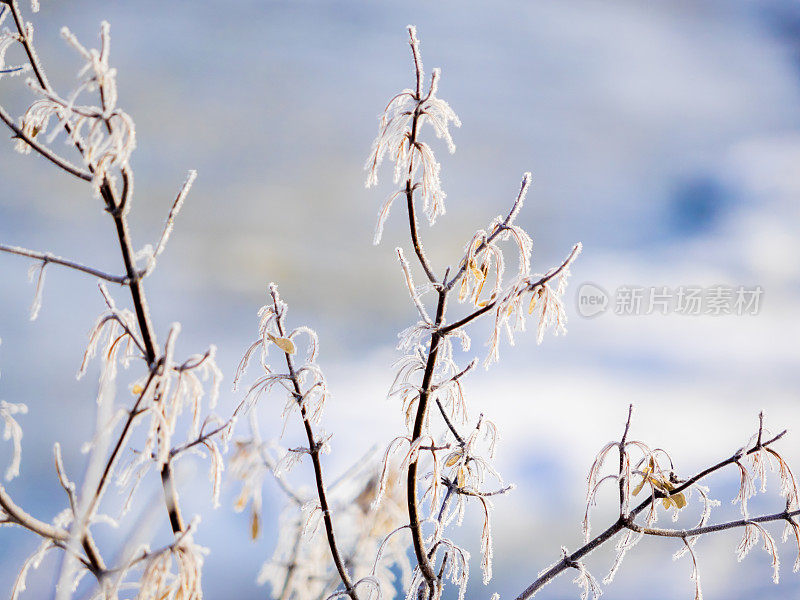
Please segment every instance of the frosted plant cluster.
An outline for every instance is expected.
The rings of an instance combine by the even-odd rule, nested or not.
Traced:
[[[64,492],[65,508],[50,521],[38,519],[17,505],[4,487],[0,487],[0,516],[3,524],[21,526],[39,536],[42,542],[22,567],[10,593],[15,599],[27,588],[27,580],[52,549],[65,551],[56,579],[56,599],[69,598],[80,592],[94,598],[202,598],[201,571],[207,550],[194,541],[200,518],[185,522],[172,469],[179,458],[194,454],[209,460],[209,491],[213,503],[218,503],[227,442],[237,415],[224,420],[214,414],[222,376],[215,362],[215,347],[182,358],[175,349],[181,326],[174,322],[160,347],[150,319],[143,281],[155,267],[155,259],[165,249],[176,216],[196,175],[192,171],[169,212],[157,249],[132,250],[127,219],[133,196],[133,173],[129,160],[135,148],[135,123],[118,105],[117,74],[110,61],[110,25],[100,24],[100,49],[87,48],[65,27],[61,36],[82,63],[74,91],[61,95],[50,83],[33,45],[33,25],[25,20],[17,1],[0,4],[0,21],[10,17],[17,31],[3,30],[0,36],[0,56],[13,45],[22,48],[28,63],[14,68],[4,64],[0,74],[31,73],[26,83],[37,97],[17,122],[1,107],[0,119],[14,132],[19,153],[40,155],[65,172],[88,183],[113,220],[125,268],[124,275],[114,275],[51,254],[2,245],[2,251],[34,259],[31,276],[37,285],[30,318],[35,319],[42,304],[45,267],[56,264],[98,277],[102,312],[90,330],[78,378],[98,369],[95,434],[80,449],[87,457],[83,481],[75,481],[63,466],[61,445],[54,444],[55,475]],[[174,541],[158,548],[136,528],[115,553],[114,564],[107,563],[111,554],[95,542],[95,528],[105,526],[120,527],[134,504],[141,511],[143,498],[136,493],[141,480],[154,470],[160,480]],[[0,414],[14,449],[5,477],[8,481],[20,472],[22,428],[19,418],[27,412],[26,406],[2,401]],[[107,491],[115,486],[127,499],[118,515],[103,512]],[[120,308],[104,282],[119,284],[129,291],[131,308]],[[71,160],[53,148],[58,137],[62,137]],[[87,587],[87,575],[94,579],[94,585]]]
[[[201,544],[200,515],[184,518],[175,469],[192,456],[208,465],[208,504],[219,507],[226,474],[235,512],[247,514],[246,526],[231,535],[231,544],[260,537],[265,530],[264,492],[272,485],[284,497],[274,547],[258,573],[246,575],[265,585],[275,600],[389,599],[424,600],[467,596],[475,562],[485,586],[493,580],[492,509],[511,489],[493,464],[499,432],[478,401],[467,399],[466,382],[481,361],[487,369],[498,360],[504,339],[511,344],[532,318],[540,344],[546,332],[565,333],[566,313],[563,301],[570,270],[582,248],[576,243],[561,263],[538,274],[532,267],[533,239],[517,222],[533,179],[526,172],[508,211],[475,232],[451,266],[438,269],[426,254],[417,218],[421,212],[431,227],[445,213],[441,166],[426,136],[431,130],[449,152],[456,150],[450,128],[462,125],[454,110],[439,96],[441,72],[435,68],[426,82],[416,28],[407,28],[414,69],[414,84],[391,98],[384,110],[367,164],[367,187],[375,186],[385,160],[393,164],[393,187],[379,211],[374,243],[380,242],[393,202],[405,202],[410,249],[396,248],[400,272],[416,314],[413,322],[399,334],[398,357],[387,396],[398,407],[398,435],[331,481],[325,463],[336,439],[322,428],[327,403],[334,398],[319,362],[321,341],[311,327],[289,325],[288,306],[272,283],[258,317],[255,340],[247,347],[233,379],[234,392],[248,378],[227,418],[216,415],[222,378],[214,346],[185,356],[179,350],[180,323],[172,323],[159,343],[150,315],[145,283],[156,267],[198,173],[190,171],[169,209],[161,235],[153,244],[134,251],[127,216],[133,205],[134,176],[130,161],[136,142],[134,121],[118,104],[117,73],[110,60],[110,26],[101,23],[99,49],[87,47],[65,28],[61,34],[81,65],[75,90],[62,95],[51,85],[35,49],[32,24],[25,19],[18,0],[0,1],[0,38],[0,79],[21,74],[36,98],[18,119],[0,105],[0,119],[13,133],[18,152],[40,156],[62,172],[87,183],[114,226],[125,271],[114,274],[49,253],[0,244],[0,252],[28,258],[35,289],[30,318],[35,319],[43,306],[45,269],[52,264],[98,279],[100,314],[91,328],[78,375],[98,374],[94,434],[82,447],[86,466],[81,479],[66,471],[61,444],[53,444],[54,477],[63,492],[63,506],[53,518],[37,518],[13,501],[13,479],[24,474],[23,427],[34,427],[38,407],[0,400],[6,484],[0,485],[0,525],[23,528],[38,540],[9,588],[12,600],[24,596],[30,578],[43,574],[42,561],[57,552],[54,598],[197,600],[203,597],[203,566],[210,549]],[[688,556],[696,600],[702,597],[698,551],[703,536],[730,529],[743,530],[735,555],[742,561],[759,542],[771,559],[773,581],[778,582],[781,550],[769,528],[779,522],[798,548],[794,571],[800,566],[799,492],[794,474],[775,446],[787,433],[770,434],[761,415],[756,433],[728,457],[690,477],[680,472],[667,451],[630,438],[632,406],[621,437],[602,447],[589,471],[582,545],[539,572],[517,598],[526,600],[565,571],[573,571],[581,599],[597,598],[623,564],[623,559],[645,535],[679,542],[675,557]],[[728,466],[739,469],[738,519],[712,523],[712,509],[721,505],[711,497],[705,480]],[[783,509],[773,514],[751,515],[749,499],[766,489],[767,470],[778,471]],[[583,557],[614,539],[616,557],[602,583],[591,574]],[[480,556],[474,558],[454,540],[453,527],[462,525],[468,511],[475,511],[482,525],[474,535]],[[589,517],[608,487],[618,501],[618,518],[595,534]],[[473,357],[468,328],[482,318],[492,325],[486,350]],[[170,530],[157,533],[131,516],[164,510]],[[155,507],[140,490],[144,480],[155,481],[163,490]],[[118,544],[96,542],[98,527],[119,527]],[[114,510],[107,493],[114,486],[122,495],[121,510]],[[678,527],[694,506],[700,517],[685,527]],[[25,56],[20,64],[5,62],[11,49]],[[672,528],[656,526],[663,512],[672,516]],[[277,436],[261,422],[281,422]],[[285,441],[300,432],[300,445]],[[276,411],[274,397],[284,400]]]

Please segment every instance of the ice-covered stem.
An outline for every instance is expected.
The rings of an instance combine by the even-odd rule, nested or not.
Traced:
[[[0,484],[0,507],[8,516],[12,522],[35,533],[41,537],[51,539],[55,541],[67,541],[69,538],[69,533],[65,530],[58,528],[39,520],[25,512],[23,509],[16,505],[8,494],[4,487]]]
[[[644,527],[632,522],[626,523],[625,526],[631,530],[653,536],[666,537],[689,538],[705,534],[727,530],[746,526],[753,523],[762,523],[778,521],[788,521],[800,515],[800,509],[791,511],[785,510],[781,512],[747,519],[742,519],[713,525],[681,530]]]
[[[151,371],[156,368],[156,361],[158,357],[156,347],[156,338],[150,318],[147,300],[141,275],[136,268],[125,209],[131,189],[128,185],[123,186],[122,197],[118,200],[107,178],[105,179],[100,188],[101,195],[106,203],[106,209],[113,219],[129,285],[131,296],[145,349],[145,358]]]
[[[28,135],[17,125],[7,111],[0,105],[0,118],[14,133],[14,137],[24,140],[27,145],[52,163],[71,175],[88,182],[93,180],[92,174],[74,165]]]
[[[70,536],[69,532],[39,520],[32,516],[16,505],[3,486],[0,484],[0,507],[7,517],[0,522],[12,523],[27,529],[43,538],[51,540],[54,545],[67,549]],[[88,569],[98,577],[102,575],[105,568],[93,540],[89,537],[83,544],[87,557],[78,556],[78,560]]]
[[[768,448],[772,444],[786,435],[787,431],[785,430],[766,441],[761,441],[761,434],[753,446],[748,450],[740,449],[730,457],[707,468],[678,485],[668,494],[654,488],[652,495],[637,506],[626,516],[622,516],[605,530],[571,554],[566,554],[561,560],[539,575],[535,581],[518,596],[515,600],[528,600],[538,591],[567,569],[574,568],[578,561],[625,529],[637,531],[644,529],[634,523],[635,518],[657,500],[683,492],[702,479],[729,465],[737,463],[744,457]],[[687,530],[683,536],[675,530],[664,530],[650,529],[653,535],[660,535],[654,532],[671,532],[668,537],[688,537],[738,527],[746,526],[750,522],[756,522],[786,520],[798,515],[800,511],[785,511],[780,513],[727,523],[722,525],[702,527],[695,530]],[[759,427],[759,435],[763,428]]]
[[[40,86],[46,90],[50,90],[50,85],[38,59],[38,57],[29,35],[29,31],[25,24],[19,9],[18,0],[4,0],[9,7],[21,42],[24,48],[34,74]]]
[[[458,486],[456,482],[446,477],[442,477],[441,480],[443,484],[448,489],[448,493],[453,493],[473,497],[481,497],[485,498],[504,494],[514,489],[515,485],[509,485],[493,491],[487,492],[481,492]],[[445,504],[443,500],[443,508]]]
[[[93,276],[103,280],[122,285],[126,285],[129,281],[126,276],[120,276],[109,274],[89,266],[84,265],[52,254],[47,252],[40,252],[19,247],[0,244],[0,252],[8,253],[33,259],[41,262],[43,266],[50,264],[55,264],[67,267]]]
[[[627,497],[626,490],[626,486],[629,487],[630,483],[624,476],[626,471],[625,462],[629,459],[626,454],[626,446],[627,436],[630,428],[633,409],[633,404],[629,404],[627,418],[623,433],[618,447],[619,453],[619,470],[618,475],[620,514],[621,518],[625,516],[626,503]]]
[[[440,399],[437,397],[435,401],[442,417],[444,418],[445,423],[457,441],[459,445],[463,446],[466,442],[465,438],[460,434],[455,426],[452,422],[447,413]]]
[[[530,186],[532,176],[530,172],[526,172],[523,177],[518,195],[511,209],[503,222],[499,224],[489,236],[479,244],[472,254],[476,257],[493,242],[497,237],[510,228],[519,213],[521,209]],[[466,255],[462,260],[459,268],[450,280],[445,282],[445,286],[448,290],[452,289],[465,274],[467,270],[469,262],[469,255]]]
[[[409,27],[410,44],[414,60],[416,77],[416,92],[414,96],[416,104],[413,114],[410,134],[408,143],[411,155],[409,161],[408,176],[405,183],[405,191],[411,239],[414,250],[428,279],[432,284],[436,284],[437,280],[422,245],[418,232],[418,224],[414,199],[414,193],[418,187],[413,183],[414,162],[414,149],[418,143],[418,136],[420,117],[423,113],[423,104],[429,97],[422,97],[422,89],[423,71],[421,59],[419,53],[419,44],[414,27]],[[431,84],[431,90],[435,89],[433,78]]]
[[[428,586],[430,597],[435,593],[437,582],[437,575],[427,553],[421,528],[419,502],[417,492],[417,481],[419,456],[409,465],[407,479],[407,497],[410,526],[415,553],[420,570]],[[440,342],[444,335],[440,327],[443,322],[448,292],[442,287],[438,291],[438,301],[435,320],[434,324],[436,328],[431,334],[430,345],[421,387],[414,424],[412,436],[412,442],[420,438],[427,415],[427,408],[431,390],[432,379],[436,364]]]
[[[328,545],[336,568],[347,593],[352,600],[358,600],[358,596],[339,550],[333,525],[332,515],[327,497],[320,458],[321,443],[316,440],[303,398],[300,382],[296,372],[291,354],[283,352],[294,391],[294,395],[299,407],[302,421],[309,446],[308,447],[314,469],[316,488],[324,523]],[[270,290],[276,317],[276,325],[281,338],[286,336],[283,320],[284,315],[276,288],[271,285]]]

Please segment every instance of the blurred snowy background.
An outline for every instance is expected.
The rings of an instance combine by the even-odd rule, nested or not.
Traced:
[[[137,120],[136,193],[131,219],[136,246],[153,242],[188,168],[200,175],[148,290],[160,335],[176,319],[184,324],[180,350],[194,353],[215,342],[227,378],[221,411],[228,413],[239,399],[228,387],[236,362],[253,336],[267,281],[279,282],[294,324],[307,323],[321,333],[321,361],[334,392],[323,423],[334,436],[326,464],[331,477],[403,428],[399,407],[383,398],[391,382],[396,333],[415,318],[392,249],[407,240],[403,211],[396,207],[380,247],[371,247],[375,215],[389,188],[364,190],[362,168],[385,101],[413,80],[404,25],[418,25],[426,67],[442,66],[441,93],[463,120],[453,157],[439,144],[449,214],[423,235],[437,265],[455,262],[472,231],[511,206],[522,172],[532,170],[535,181],[520,221],[534,238],[534,269],[542,271],[564,257],[575,240],[585,244],[568,289],[569,334],[536,345],[532,333],[501,349],[501,365],[473,373],[466,386],[473,413],[484,411],[502,430],[498,467],[519,489],[496,501],[495,579],[487,589],[473,575],[469,598],[513,597],[580,537],[585,474],[598,448],[620,434],[628,402],[637,404],[632,436],[671,450],[682,475],[730,455],[754,431],[761,408],[774,431],[799,424],[800,249],[800,3],[788,0],[740,0],[469,2],[268,1],[208,2],[45,1],[35,21],[41,56],[58,87],[70,86],[79,63],[57,35],[66,24],[86,43],[95,43],[100,19],[110,20],[122,105]],[[69,472],[81,473],[80,443],[91,433],[95,378],[74,382],[88,330],[103,306],[92,279],[50,267],[42,312],[36,323],[26,319],[33,288],[26,282],[27,260],[0,255],[0,399],[25,403],[22,476],[9,487],[19,504],[49,519],[64,503],[52,469],[52,442],[61,441]],[[13,154],[9,143],[0,158],[0,241],[44,250],[119,271],[119,256],[107,217],[83,188],[36,159]],[[205,466],[184,463],[186,515],[206,512],[197,541],[212,548],[204,576],[208,597],[264,598],[266,591],[254,583],[259,566],[272,553],[273,530],[283,498],[271,487],[265,498],[265,536],[249,542],[247,519],[230,511],[234,488],[225,488],[223,509],[209,511]],[[760,285],[764,291],[758,316],[600,316],[589,321],[576,314],[576,289],[586,280],[603,286]],[[707,598],[798,597],[800,578],[790,573],[791,547],[783,544],[783,580],[773,587],[766,553],[754,550],[741,566],[734,560],[738,531],[700,541],[698,553]],[[609,598],[691,598],[688,559],[671,562],[678,543],[645,540],[606,590]],[[38,544],[31,535],[5,528],[0,539],[0,595],[8,593],[20,561]],[[734,516],[735,472],[711,479],[720,519]],[[0,100],[19,114],[30,100],[19,79],[2,81]],[[542,591],[541,598],[577,598],[569,575]],[[47,563],[27,597],[42,597],[52,583],[52,563]],[[601,551],[587,562],[598,579],[611,567],[611,553]],[[799,441],[792,431],[782,446],[800,467]],[[278,434],[280,399],[261,418]],[[477,548],[478,532],[469,521],[457,536]],[[483,355],[487,331],[476,327],[472,354]],[[782,503],[775,493],[753,506],[778,511]],[[307,463],[293,473],[297,480],[312,481]],[[595,526],[614,516],[600,508]],[[11,447],[1,444],[0,459],[4,464]],[[110,530],[106,544],[124,534]]]

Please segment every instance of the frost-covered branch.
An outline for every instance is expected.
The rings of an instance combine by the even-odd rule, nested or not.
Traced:
[[[406,444],[410,447],[403,462],[406,472],[407,511],[417,570],[408,594],[432,599],[441,597],[446,572],[464,595],[467,578],[467,554],[442,535],[444,529],[455,516],[461,521],[468,498],[480,505],[485,517],[481,540],[482,566],[485,583],[491,578],[490,496],[509,490],[490,463],[497,434],[493,424],[481,415],[470,435],[461,434],[456,421],[468,422],[461,380],[477,364],[474,359],[465,369],[458,366],[453,357],[453,341],[460,340],[462,351],[469,351],[470,341],[463,326],[494,310],[496,321],[487,363],[497,359],[500,332],[505,330],[513,343],[513,332],[524,327],[521,305],[523,298],[530,300],[529,313],[538,305],[539,340],[550,325],[557,333],[564,330],[565,315],[561,300],[571,264],[580,251],[579,243],[561,265],[540,276],[530,276],[531,237],[515,223],[530,185],[531,173],[526,173],[508,216],[497,218],[474,235],[456,272],[446,267],[441,281],[422,247],[417,224],[417,205],[420,201],[431,226],[444,211],[444,197],[440,181],[440,166],[433,151],[419,134],[428,122],[438,137],[444,139],[450,152],[456,150],[448,125],[460,126],[460,121],[449,105],[438,97],[440,70],[434,69],[427,92],[423,92],[424,75],[416,29],[408,27],[415,75],[415,87],[396,94],[385,108],[367,166],[367,187],[376,184],[380,166],[385,156],[395,163],[394,182],[404,186],[391,194],[379,213],[375,242],[379,242],[392,202],[401,195],[406,197],[411,244],[429,284],[421,288],[415,288],[410,268],[399,248],[398,253],[409,293],[421,320],[400,334],[399,348],[407,353],[398,363],[398,372],[389,396],[401,396],[409,435],[396,438],[386,451],[385,464],[393,453]],[[459,282],[458,302],[472,301],[477,310],[448,325],[446,318],[449,295]],[[519,272],[510,284],[503,281],[505,260],[500,243],[510,241],[518,248]],[[430,426],[430,405],[434,402],[454,443],[437,444]],[[482,486],[488,473],[502,484],[498,492],[485,491]],[[422,297],[431,290],[436,296],[435,313],[429,313]],[[423,534],[423,525],[430,520],[437,524],[432,537]],[[493,274],[494,281],[489,298],[482,298],[484,286]],[[423,461],[434,469],[430,474],[420,473]],[[430,481],[420,498],[422,474]],[[430,500],[429,517],[424,517],[423,500]],[[441,469],[451,469],[452,477],[441,476]],[[489,447],[478,452],[478,438]],[[443,462],[438,453],[451,450]]]
[[[17,0],[8,0],[0,5],[0,20],[12,14],[16,32],[0,31],[0,77],[29,69],[34,75],[27,83],[37,97],[18,122],[0,106],[0,118],[14,134],[17,150],[24,154],[35,151],[60,168],[88,182],[112,220],[124,266],[124,275],[118,276],[47,253],[0,244],[0,252],[20,255],[40,262],[32,316],[38,312],[45,266],[53,263],[128,287],[132,311],[117,308],[106,288],[100,286],[107,309],[92,328],[79,377],[85,373],[90,359],[99,354],[101,367],[98,397],[98,417],[96,434],[84,447],[91,457],[83,485],[77,486],[67,478],[56,444],[56,468],[59,482],[67,495],[69,508],[58,515],[52,525],[37,521],[13,503],[3,489],[1,501],[3,522],[21,525],[47,539],[38,552],[25,563],[14,589],[16,594],[24,588],[25,572],[39,564],[45,551],[54,546],[67,550],[58,580],[58,599],[68,597],[82,577],[81,565],[96,575],[106,595],[114,596],[120,585],[139,585],[142,594],[172,595],[179,589],[199,599],[203,550],[191,541],[192,526],[182,520],[171,460],[186,452],[205,453],[211,457],[214,501],[218,496],[223,463],[218,441],[224,442],[239,411],[221,427],[207,428],[215,419],[208,416],[200,429],[201,400],[206,392],[205,382],[210,380],[209,408],[214,409],[221,375],[214,362],[214,348],[181,362],[175,361],[174,348],[179,326],[174,324],[161,350],[150,318],[143,280],[155,267],[155,258],[163,251],[194,176],[192,172],[173,203],[156,249],[141,269],[137,264],[140,253],[134,253],[127,216],[132,202],[134,177],[129,161],[136,144],[134,120],[117,106],[116,70],[110,65],[110,25],[101,23],[99,49],[85,48],[69,30],[62,28],[62,37],[85,63],[78,75],[80,83],[69,95],[59,94],[51,85],[33,44],[33,24],[24,20]],[[152,464],[157,466],[164,491],[164,499],[176,543],[155,554],[144,552],[145,560],[106,568],[91,533],[92,524],[109,519],[97,511],[112,480],[129,489],[126,512],[139,482]],[[128,410],[116,405],[114,398],[118,366],[127,367],[132,359],[142,358],[148,368],[130,388],[135,400]],[[124,469],[117,468],[133,430],[143,424],[148,424],[145,446]],[[21,68],[3,69],[2,55],[11,44],[20,44],[29,62]],[[77,167],[51,150],[50,146],[59,135],[74,149],[81,165]],[[188,406],[192,414],[187,442],[174,444],[178,419]],[[123,580],[139,562],[145,566],[139,583]],[[179,572],[171,574],[173,560]],[[97,100],[84,103],[90,94]]]
[[[570,253],[563,263],[547,274],[533,281],[528,282],[524,282],[523,290],[530,292],[537,291],[564,272],[580,253],[582,247],[580,243],[575,245]],[[446,334],[459,329],[495,308],[500,300],[493,300],[474,312],[453,323],[441,328],[442,332]]]
[[[39,252],[15,246],[11,246],[0,244],[0,252],[8,253],[33,259],[41,262],[43,267],[50,263],[63,266],[88,274],[103,280],[122,285],[128,284],[129,279],[125,276],[118,276],[109,274],[94,268],[77,263],[46,252]]]
[[[359,582],[354,582],[347,568],[339,546],[334,528],[332,513],[324,480],[320,455],[327,447],[327,440],[318,438],[314,432],[312,422],[316,422],[320,417],[327,394],[327,389],[322,373],[313,361],[316,354],[317,342],[316,334],[308,328],[300,328],[290,332],[285,326],[286,303],[281,300],[276,286],[270,283],[269,290],[271,303],[261,309],[260,338],[248,351],[240,364],[236,380],[244,372],[253,352],[260,347],[262,354],[262,364],[267,375],[251,387],[249,395],[255,395],[255,399],[280,381],[285,385],[290,397],[289,402],[291,406],[296,406],[299,411],[308,447],[289,450],[298,458],[305,454],[310,456],[313,467],[318,505],[324,524],[328,548],[340,580],[344,587],[344,593],[354,600],[358,600],[357,586]],[[268,350],[272,344],[282,352],[288,373],[275,377],[265,361]],[[298,351],[294,339],[301,333],[307,334],[312,341],[307,362],[300,367],[296,366],[293,357]],[[304,388],[307,378],[313,382]]]
[[[739,449],[732,455],[684,480],[677,479],[671,469],[662,468],[658,460],[669,458],[663,450],[650,450],[642,442],[626,440],[630,426],[630,412],[621,441],[608,444],[601,450],[590,471],[587,513],[593,503],[600,470],[609,450],[619,448],[624,457],[619,478],[622,492],[619,519],[593,538],[588,538],[588,527],[583,527],[587,535],[587,542],[574,552],[564,554],[561,560],[540,574],[535,581],[518,596],[516,600],[526,600],[567,569],[576,568],[582,558],[622,532],[637,533],[640,537],[625,537],[617,546],[617,560],[604,582],[611,582],[626,552],[644,535],[679,538],[687,542],[683,552],[690,552],[696,567],[693,545],[700,536],[729,529],[745,528],[745,536],[738,550],[740,560],[761,535],[777,569],[777,557],[772,539],[759,524],[783,521],[794,534],[798,545],[798,561],[800,561],[800,529],[796,518],[800,513],[798,506],[798,488],[791,471],[772,445],[786,435],[785,430],[764,440],[763,416],[759,414],[760,419],[758,431],[745,447]],[[717,504],[708,498],[704,489],[698,483],[721,469],[736,464],[743,474],[738,499],[745,518],[713,525],[707,525],[711,507]],[[764,479],[764,460],[775,459],[782,479],[781,493],[786,499],[786,509],[778,513],[752,517],[747,514],[746,501],[749,493],[755,493],[754,478]],[[699,492],[704,505],[700,526],[683,529],[665,529],[653,527],[658,502],[674,510],[674,519],[685,505],[687,495],[693,491]],[[627,483],[634,475],[641,478],[640,485],[632,492],[634,496],[644,487],[650,487],[650,496],[628,512],[625,508],[631,493]],[[631,468],[629,449],[636,449],[644,453],[642,460],[649,465],[640,470]],[[641,513],[646,513],[646,525],[639,525],[635,520]],[[748,471],[743,464],[743,459],[749,459],[752,466]]]

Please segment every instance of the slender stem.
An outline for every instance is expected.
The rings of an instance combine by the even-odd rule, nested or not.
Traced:
[[[131,296],[145,349],[145,357],[152,370],[157,357],[155,334],[151,321],[143,283],[137,271],[133,257],[133,252],[127,220],[125,213],[118,210],[119,203],[115,200],[114,193],[107,179],[101,186],[101,194],[105,200],[109,211],[112,215],[117,234],[120,249],[129,283]],[[127,200],[123,198],[122,202]]]
[[[18,0],[5,0],[11,8],[15,25],[29,61],[38,82],[42,89],[54,96],[56,95],[50,85],[43,68],[40,63],[38,57],[23,20],[18,4]],[[82,156],[84,153],[84,149],[80,141],[73,137],[72,140],[74,145]],[[66,132],[71,135],[73,131],[72,125],[65,119],[63,126]],[[89,171],[93,174],[93,169],[89,166]],[[85,179],[84,175],[74,174]]]
[[[85,181],[92,181],[93,177],[90,173],[81,169],[55,153],[46,146],[38,142],[27,134],[17,125],[9,114],[0,105],[0,119],[14,132],[15,136],[21,139],[34,150],[49,161],[63,170]]]
[[[309,446],[309,450],[314,470],[317,492],[323,517],[328,545],[336,568],[347,593],[354,600],[358,600],[357,594],[340,553],[335,534],[330,507],[328,502],[320,458],[320,451],[321,445],[316,441],[311,424],[308,417],[299,380],[290,354],[284,352],[285,359],[296,398],[300,409],[301,417]],[[280,310],[277,297],[273,295],[278,330],[281,336],[285,336],[282,313]]]
[[[87,511],[90,515],[96,509],[97,505],[105,490],[121,450],[127,439],[136,416],[139,414],[138,409],[154,378],[152,371],[143,389],[140,393],[133,407],[129,412],[128,416],[118,439],[107,461],[90,504]]]
[[[421,571],[432,593],[436,586],[437,576],[431,562],[428,558],[421,529],[419,505],[417,494],[417,480],[419,457],[409,465],[407,480],[407,498],[410,526],[415,554]],[[431,334],[430,347],[419,398],[412,436],[412,442],[418,439],[422,434],[423,427],[427,416],[427,407],[430,396],[431,383],[436,363],[440,342],[443,336],[438,329]],[[439,294],[435,323],[437,328],[441,325],[445,311],[447,292],[442,289]]]
[[[628,415],[622,437],[619,446],[619,474],[618,478],[619,492],[620,517],[624,516],[626,505],[626,486],[629,486],[629,483],[624,476],[625,470],[625,462],[628,458],[625,450],[627,437],[630,427],[633,409],[633,404],[629,404]]]
[[[37,55],[30,39],[21,14],[18,4],[18,0],[11,0],[7,2],[10,7],[15,24],[17,30],[33,71],[38,82],[41,87],[46,90],[50,90],[51,88],[43,69],[40,64]]]
[[[418,235],[416,214],[414,202],[414,192],[416,188],[413,182],[412,175],[414,171],[414,154],[417,147],[420,118],[423,113],[422,105],[428,98],[422,98],[423,69],[417,41],[413,30],[409,29],[411,49],[415,68],[416,84],[416,92],[413,96],[416,104],[412,119],[411,130],[408,136],[408,141],[410,157],[405,190],[411,238],[415,252],[424,271],[430,283],[436,284],[437,280],[424,251]],[[433,91],[433,80],[430,87]]]
[[[174,458],[178,455],[194,447],[202,444],[206,444],[206,442],[230,426],[230,420],[208,432],[202,433],[195,439],[180,446],[170,450],[170,457]]]
[[[34,251],[19,247],[0,244],[0,252],[4,252],[12,254],[26,257],[43,262],[45,265],[49,263],[57,264],[63,266],[94,276],[107,281],[124,285],[128,283],[129,279],[124,276],[118,276],[109,274],[88,266],[56,256],[50,253]]]
[[[162,468],[160,473],[161,477],[164,496],[171,527],[174,534],[179,535],[185,530],[185,524],[183,520],[178,502],[178,496],[170,461],[168,460]]]
[[[653,536],[687,538],[740,527],[744,527],[752,523],[762,523],[776,521],[787,521],[800,514],[800,509],[792,511],[783,511],[778,513],[712,525],[690,529],[681,530],[644,527],[631,522],[626,523],[626,527],[634,531]]]
[[[406,183],[405,195],[406,194],[410,233],[413,247],[426,276],[431,283],[436,283],[436,278],[426,256],[418,235],[417,219],[414,202],[414,187],[410,176]],[[416,136],[417,113],[415,111],[414,123],[412,129],[412,135],[410,143],[411,145]]]
[[[458,442],[462,447],[465,443],[465,439],[461,436],[448,416],[442,404],[440,399],[437,397],[435,400],[436,403],[441,415],[447,426]]]
[[[39,520],[25,512],[24,510],[15,504],[2,485],[0,485],[0,508],[17,524],[37,534],[42,537],[57,541],[65,542],[69,540],[70,536],[66,530],[58,528]]]
[[[519,212],[521,203],[529,184],[529,180],[526,173],[526,177],[523,180],[517,197],[511,209],[503,222],[497,226],[493,232],[485,239],[481,242],[475,250],[474,255],[478,255],[487,247],[504,231],[508,229],[513,222],[516,215]],[[468,265],[468,255],[462,259],[458,270],[449,281],[445,283],[446,289],[450,290],[466,272]]]
[[[504,494],[514,489],[514,485],[509,485],[493,491],[488,492],[484,492],[468,489],[469,488],[460,487],[453,481],[446,477],[442,477],[442,482],[448,489],[448,491],[462,495],[473,497],[490,497]]]

